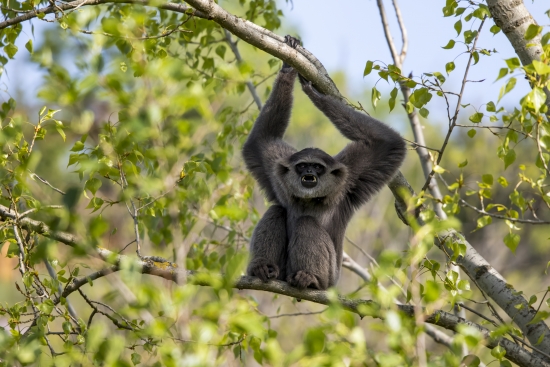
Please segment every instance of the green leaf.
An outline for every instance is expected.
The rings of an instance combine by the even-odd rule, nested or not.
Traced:
[[[84,148],[84,143],[80,141],[77,141],[74,145],[70,150],[71,151],[77,152],[83,150]]]
[[[442,47],[444,49],[452,49],[455,45],[455,41],[453,40],[449,40],[448,44],[447,45]]]
[[[490,32],[494,34],[495,35],[500,32],[501,28],[496,25],[494,25],[490,28]]]
[[[327,339],[326,335],[324,331],[318,328],[314,328],[307,331],[305,337],[305,346],[309,353],[312,355],[318,354],[322,352],[325,346],[326,339]]]
[[[480,112],[476,112],[476,113],[470,116],[469,119],[471,122],[476,123],[480,123],[484,115],[484,114]]]
[[[530,24],[524,36],[525,40],[529,40],[533,39],[542,31],[543,27],[535,24]]]
[[[421,108],[419,111],[420,115],[425,118],[427,118],[429,114],[429,110],[428,110],[425,108]]]
[[[215,52],[220,58],[224,59],[225,54],[226,50],[226,47],[224,45],[220,45],[216,48]]]
[[[58,126],[56,126],[56,129],[59,134],[60,134],[63,139],[64,142],[66,139],[66,135],[62,128]]]
[[[472,55],[474,60],[474,65],[476,65],[479,61],[479,54],[476,50]]]
[[[467,133],[467,135],[471,138],[472,138],[476,135],[477,131],[474,129],[470,129]]]
[[[483,228],[484,227],[492,223],[492,219],[490,216],[486,215],[483,216],[477,219],[477,229]]]
[[[4,48],[4,52],[7,54],[10,59],[13,59],[19,48],[12,43],[8,43]]]
[[[28,39],[30,40],[25,44],[26,49],[32,54],[33,52],[33,44],[32,39]]]
[[[499,345],[496,346],[496,347],[491,350],[491,355],[496,358],[496,359],[501,360],[503,359],[506,353],[506,350],[502,347]]]
[[[510,166],[514,162],[516,158],[516,154],[514,150],[512,149],[510,149],[506,154],[503,159],[505,164],[505,169]]]
[[[131,360],[134,366],[135,366],[141,363],[141,355],[140,355],[136,353],[132,353],[131,356]]]
[[[389,106],[390,112],[394,109],[397,95],[398,91],[396,87],[394,87],[390,93]]]
[[[546,99],[546,95],[542,89],[538,87],[535,87],[528,95],[528,104],[531,104],[535,111],[538,112],[542,106],[544,106]]]
[[[550,73],[550,65],[544,63],[537,60],[534,60],[533,62],[533,66],[538,75],[544,75]]]
[[[451,61],[446,64],[445,69],[448,75],[449,73],[450,75],[450,71],[451,73],[455,68],[455,63]]]
[[[37,308],[39,309],[39,311],[46,315],[50,315],[54,308],[54,305],[52,300],[48,299],[38,305],[37,304]]]
[[[503,187],[507,187],[508,185],[508,183],[505,177],[500,176],[498,180],[499,184]]]
[[[429,92],[427,88],[420,88],[415,90],[412,94],[410,98],[410,102],[417,108],[421,108],[431,100],[433,94],[429,93]]]
[[[457,32],[457,36],[458,35],[461,33],[462,27],[462,22],[463,21],[459,20],[454,24],[454,28]]]
[[[468,160],[465,160],[465,161],[458,164],[458,167],[461,168],[465,167],[468,163]]]
[[[504,241],[505,244],[514,254],[518,246],[520,241],[520,235],[519,235],[515,233],[510,233],[505,236]]]
[[[365,67],[363,76],[366,76],[370,74],[372,70],[373,66],[373,61],[368,60]]]
[[[442,167],[438,165],[436,165],[433,167],[433,171],[437,173],[441,174],[445,172],[445,169]]]
[[[506,59],[505,61],[509,69],[512,71],[521,66],[519,59],[516,57],[512,57],[514,58]]]
[[[85,189],[89,190],[94,195],[95,195],[98,189],[102,186],[102,182],[98,179],[96,178],[92,178],[88,180],[87,180],[85,185]]]
[[[499,72],[499,74],[496,80],[494,81],[496,81],[502,78],[508,74],[508,68],[501,68]]]
[[[374,108],[376,108],[378,102],[381,98],[381,93],[375,88],[377,87],[373,87],[372,90],[371,102]]]
[[[472,42],[474,40],[478,33],[478,31],[474,31],[468,30],[464,32],[464,35],[465,43],[468,44]]]
[[[62,328],[65,333],[66,334],[68,335],[72,330],[72,324],[68,321],[64,321],[62,325]]]
[[[494,103],[495,102],[489,101],[491,102],[488,102],[486,106],[486,110],[489,112],[496,112],[496,107]]]
[[[462,360],[460,364],[461,367],[477,367],[479,366],[481,362],[479,358],[475,355],[466,355]]]
[[[509,79],[506,85],[501,88],[499,95],[498,101],[500,101],[502,97],[512,90],[515,86],[517,81],[516,78],[513,77]]]
[[[485,174],[483,175],[482,176],[482,182],[488,185],[493,185],[494,179],[493,181],[493,176],[490,174]]]

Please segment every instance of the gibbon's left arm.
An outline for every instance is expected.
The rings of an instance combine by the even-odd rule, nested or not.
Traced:
[[[344,136],[353,142],[334,157],[348,167],[347,201],[350,212],[357,208],[364,203],[394,176],[404,159],[406,152],[406,145],[400,135],[387,125],[370,116],[355,110],[336,99],[318,92],[311,83],[300,76],[300,80],[304,91],[315,105],[319,109],[324,113]]]
[[[271,175],[277,160],[292,155],[297,150],[282,140],[289,123],[293,100],[293,88],[297,73],[295,69],[288,64],[284,64],[274,83],[272,91],[267,101],[263,107],[242,149],[243,158],[247,167],[265,192],[268,200],[276,202],[282,198],[277,198]],[[298,40],[289,36],[285,36],[285,43],[294,48],[299,44]]]

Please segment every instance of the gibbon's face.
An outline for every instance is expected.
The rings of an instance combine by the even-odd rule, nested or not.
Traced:
[[[343,186],[347,177],[347,168],[322,150],[314,148],[307,148],[285,159],[279,160],[275,173],[278,179],[287,195],[302,199],[306,199],[327,198],[331,202],[342,194],[343,190]]]
[[[301,184],[304,188],[314,188],[319,182],[320,178],[326,171],[326,167],[320,163],[312,162],[301,162],[295,165],[295,172],[300,176]]]

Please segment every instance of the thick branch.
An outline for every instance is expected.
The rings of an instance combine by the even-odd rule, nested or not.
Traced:
[[[477,324],[443,311],[437,311],[425,316],[425,323],[437,325],[453,331],[457,331],[458,326],[462,324],[476,328],[485,338],[487,347],[493,348],[499,345],[506,349],[506,357],[521,366],[536,366],[550,367],[550,363],[543,361],[537,356],[506,339],[490,340],[489,330]],[[281,281],[272,281],[265,283],[254,277],[244,276],[235,282],[234,287],[240,289],[257,290],[271,292],[326,305],[332,303],[331,299],[326,292],[308,289],[304,290],[298,290]],[[199,274],[181,269],[176,264],[166,261],[156,261],[149,259],[134,259],[143,274],[148,274],[160,277],[178,283],[185,279],[194,284],[204,286],[212,286],[213,282],[212,277],[203,277]],[[128,257],[124,255],[119,255],[102,248],[96,248],[93,255],[111,263],[111,266],[83,277],[75,279],[64,290],[62,296],[66,297],[79,289],[90,280],[98,279],[119,270],[119,265],[122,260],[127,261]],[[66,232],[52,231],[45,223],[27,218],[23,218],[19,224],[22,228],[34,231],[44,236],[58,241],[72,247],[82,247],[78,242],[76,236]],[[347,310],[362,316],[381,317],[378,304],[369,300],[355,300],[339,297],[338,302]],[[0,205],[0,219],[16,220],[16,215],[7,207]],[[404,305],[396,304],[397,308],[410,317],[414,317],[414,307],[410,305]],[[54,303],[59,303],[60,299],[56,298]],[[482,281],[483,273],[477,281]]]
[[[188,3],[197,9],[194,14],[214,21],[240,38],[295,67],[299,72],[314,83],[323,92],[341,98],[340,93],[318,60],[303,48],[293,49],[282,42],[282,38],[255,24],[228,13],[211,0],[189,0]],[[513,289],[497,271],[456,231],[448,231],[439,237],[452,236],[466,246],[465,256],[460,258],[457,262],[470,278],[475,280],[482,291],[497,302],[518,325],[528,338],[532,345],[536,345],[540,336],[543,341],[538,347],[547,353],[550,349],[550,331],[547,325],[542,321],[532,325],[527,325],[534,315],[530,310],[527,301]],[[59,232],[49,232],[49,228],[43,223],[26,218],[19,221],[19,225],[69,245],[76,246],[76,238],[72,235]],[[407,203],[403,195],[412,193],[412,189],[400,171],[389,184],[396,198],[396,206],[402,218],[405,218]],[[144,259],[143,263],[145,272],[169,279],[179,273],[169,265],[157,267],[152,260]],[[60,9],[70,10],[80,6],[110,3],[131,3],[149,5],[144,1],[130,1],[80,0],[73,3],[59,4]],[[37,12],[52,13],[54,9],[48,7],[19,16],[0,23],[0,29],[36,17]],[[165,3],[153,5],[158,8],[179,12],[184,12],[190,9],[182,4]],[[0,206],[0,217],[15,219],[15,215],[6,207]],[[95,255],[106,260],[112,252],[97,247]],[[439,245],[447,253],[452,253],[451,249]],[[115,256],[115,262],[121,258]],[[303,294],[300,298],[307,299]]]
[[[525,6],[523,0],[487,0],[487,4],[496,25],[501,28],[513,47],[521,62],[525,66],[530,64],[535,60],[539,60],[543,52],[540,34],[531,40],[526,40],[524,36],[529,26],[537,24]],[[543,88],[547,96],[546,103],[550,110],[550,92],[547,88]]]

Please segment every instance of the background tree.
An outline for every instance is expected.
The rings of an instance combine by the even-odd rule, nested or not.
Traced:
[[[412,149],[401,174],[349,225],[344,272],[336,291],[299,291],[282,282],[263,283],[252,277],[242,277],[250,234],[266,205],[243,167],[239,152],[283,59],[327,94],[344,98],[322,64],[305,48],[294,50],[283,43],[282,14],[273,0],[218,4],[205,0],[169,2],[86,0],[37,3],[2,0],[1,65],[14,65],[25,51],[46,74],[37,94],[46,107],[37,106],[7,90],[3,92],[0,166],[0,241],[2,245],[0,326],[0,365],[255,365],[286,365],[477,366],[498,360],[501,366],[550,366],[550,348],[547,265],[550,216],[548,90],[550,34],[536,24],[519,1],[446,1],[443,14],[458,34],[444,48],[451,50],[444,70],[413,75],[402,70],[409,42],[398,4],[392,1],[402,36],[401,48],[394,44],[383,1],[376,2],[393,60],[365,61],[365,73],[396,86],[384,97],[375,84],[368,97],[382,119],[409,121],[412,131],[400,129]],[[494,77],[503,82],[501,93],[469,106],[462,103],[471,70],[482,57],[493,57],[494,49],[484,45],[481,29],[488,27],[497,36],[507,35],[519,56],[495,64]],[[346,142],[299,92],[289,138],[298,148],[314,144],[336,153]],[[448,119],[446,132],[428,118],[435,100],[444,100]],[[530,83],[530,92],[511,106],[499,103],[519,83]],[[462,82],[456,91],[445,84],[450,73],[462,73]],[[463,52],[468,60],[463,71],[456,67],[455,57]],[[26,38],[24,51],[15,43]],[[44,41],[34,46],[34,34]]]

